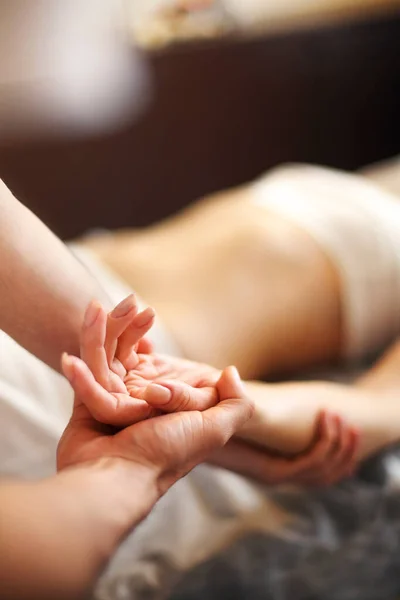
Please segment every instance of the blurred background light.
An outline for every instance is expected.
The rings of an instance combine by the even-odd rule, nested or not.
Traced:
[[[148,76],[143,59],[133,48],[127,32],[126,3],[118,0],[0,0],[0,132],[1,138],[45,132],[67,135],[85,134],[115,128],[130,119],[145,103],[149,89]]]

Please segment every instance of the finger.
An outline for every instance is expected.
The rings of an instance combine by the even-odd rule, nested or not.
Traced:
[[[85,313],[83,326],[81,334],[81,344],[80,348],[82,360],[86,363],[96,379],[100,384],[107,388],[109,384],[109,370],[104,345],[106,333],[106,325],[107,319],[106,314],[101,304],[96,301],[92,301],[89,305]]]
[[[315,485],[318,481],[318,477],[308,477],[304,475],[303,468],[300,458],[287,458],[271,455],[267,452],[254,447],[244,442],[233,439],[228,442],[226,446],[215,451],[211,455],[208,462],[230,470],[246,476],[251,477],[269,485],[276,485],[284,483],[294,483],[311,485]]]
[[[310,449],[298,457],[294,457],[286,467],[286,476],[308,485],[315,485],[316,481],[321,482],[325,474],[327,463],[332,452],[337,447],[339,432],[337,423],[335,418],[325,412],[321,412],[318,421],[318,437],[316,441]]]
[[[137,348],[137,350],[136,350],[138,354],[150,354],[155,351],[154,350],[154,345],[152,341],[147,337],[143,337],[138,343]]]
[[[150,306],[143,311],[136,315],[132,322],[120,337],[119,340],[116,355],[127,371],[134,369],[138,365],[138,360],[135,348],[138,343],[152,327],[155,317],[155,312]]]
[[[222,373],[217,385],[220,401],[217,405],[208,409],[201,413],[203,420],[204,430],[207,435],[208,451],[222,446],[254,415],[254,403],[247,395],[245,388],[235,367],[228,367]]]
[[[175,412],[197,410],[202,411],[215,405],[218,400],[218,395],[216,389],[212,387],[199,388],[195,388],[183,382],[179,381],[162,380],[157,383],[153,383],[147,386],[144,392],[143,398],[148,404],[165,412]]]
[[[296,459],[289,459],[277,456],[273,456],[264,450],[259,449],[244,442],[238,441],[233,439],[229,441],[225,447],[212,454],[211,461],[212,463],[234,471],[246,476],[249,476],[269,485],[275,485],[285,483],[296,483],[299,469],[296,463]]]
[[[329,485],[341,478],[344,473],[344,467],[343,463],[351,446],[351,439],[348,434],[348,428],[344,424],[341,418],[336,415],[325,414],[325,429],[322,430],[321,437],[321,441],[324,449],[321,455],[320,450],[321,444],[315,446],[315,449],[310,452],[309,456],[310,460],[309,469],[303,471],[301,478],[302,483],[309,485],[324,486]]]
[[[352,477],[354,473],[358,467],[360,457],[361,435],[359,429],[352,427],[352,445],[351,454],[348,461],[349,465],[344,476],[346,478]]]
[[[323,468],[320,462],[320,455],[314,449],[305,454],[288,458],[284,457],[274,456],[266,453],[264,468],[265,468],[265,481],[276,484],[281,483],[289,483],[308,484],[315,479],[320,477],[320,473]]]
[[[349,476],[354,470],[356,466],[356,460],[359,443],[359,433],[355,430],[344,423],[342,423],[342,442],[341,447],[336,456],[331,468],[327,473],[325,481],[326,485],[331,485]]]
[[[266,452],[239,440],[230,439],[225,446],[212,452],[208,459],[209,463],[257,480],[269,485],[281,483],[288,480],[288,474],[285,469],[281,469],[281,460],[278,458],[276,463],[274,459],[270,460]]]
[[[340,434],[339,424],[335,416],[332,415],[323,411],[320,416],[319,423],[319,437],[314,445],[306,455],[311,465],[322,465],[326,462],[328,458],[337,447]]]
[[[149,384],[148,380],[146,378],[135,375],[135,377],[131,378],[127,386],[127,390],[131,397],[138,399],[144,400],[145,391]]]
[[[335,417],[338,432],[337,443],[336,447],[332,449],[329,461],[332,469],[338,466],[342,466],[343,462],[347,455],[351,446],[351,431],[350,429],[339,416]]]
[[[215,387],[209,386],[198,388],[181,381],[159,380],[155,383],[150,384],[145,391],[142,397],[153,407],[163,410],[163,412],[175,412],[195,410],[203,411],[215,405],[218,401],[219,397],[228,397],[237,394],[245,394],[243,388],[235,388],[236,383],[232,376],[238,372],[233,368],[222,372],[216,383]]]
[[[159,416],[146,423],[151,427],[151,439],[143,449],[142,458],[146,458],[152,464],[157,463],[165,472],[172,473],[176,472],[180,474],[186,473],[196,464],[203,461],[211,452],[223,446],[244,424],[252,415],[254,411],[254,406],[251,400],[245,394],[236,370],[230,366],[225,375],[231,382],[226,387],[226,391],[232,391],[234,397],[223,398],[219,404],[202,412],[198,411],[189,411]],[[118,434],[122,438],[128,438],[131,442],[137,440],[138,429],[134,427],[125,429]]]
[[[153,410],[145,402],[131,398],[126,394],[112,394],[108,392],[96,381],[92,373],[88,367],[83,361],[76,357],[64,355],[62,362],[63,371],[70,383],[81,403],[85,405],[93,417],[102,423],[119,427],[124,427],[130,425],[150,416]]]
[[[131,323],[133,319],[138,313],[138,307],[135,295],[131,294],[121,302],[108,314],[107,319],[105,347],[108,364],[111,366],[114,357],[118,342],[118,339]]]

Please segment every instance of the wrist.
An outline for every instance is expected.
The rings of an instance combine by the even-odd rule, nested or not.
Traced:
[[[66,469],[54,477],[33,483],[11,483],[0,486],[0,504],[2,508],[2,543],[0,547],[0,577],[6,597],[31,598],[35,597],[44,599],[80,597],[90,588],[124,536],[147,515],[158,498],[156,479],[151,470],[120,459],[111,458]]]
[[[118,509],[118,519],[122,530],[132,527],[145,518],[159,498],[157,479],[157,471],[149,465],[144,465],[116,457],[106,457],[78,466],[76,476],[81,478],[84,489],[91,495],[90,490],[106,493],[107,499],[106,504],[112,501],[113,505]]]
[[[73,515],[71,521],[81,523],[86,539],[93,549],[93,556],[97,555],[99,561],[106,561],[118,545],[122,538],[126,535],[147,516],[160,496],[157,483],[157,471],[149,466],[134,463],[118,457],[107,457],[67,469],[59,474],[59,484],[70,491],[65,494],[65,503],[69,503],[69,494],[79,513],[76,519]],[[79,498],[78,504],[75,498]]]

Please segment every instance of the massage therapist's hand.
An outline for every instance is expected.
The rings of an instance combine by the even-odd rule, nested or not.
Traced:
[[[87,365],[101,387],[91,388],[91,393],[86,393],[84,387],[80,390],[86,398],[86,403],[92,415],[100,422],[116,426],[126,426],[161,412],[174,412],[184,410],[204,410],[215,405],[220,398],[217,389],[221,376],[221,371],[210,366],[183,359],[148,352],[152,349],[144,336],[153,325],[155,313],[150,307],[139,313],[135,296],[131,294],[107,315],[100,303],[92,302],[87,309],[81,334],[81,357]],[[84,377],[81,386],[85,385]]]
[[[306,450],[295,455],[287,456],[270,451],[266,448],[237,439],[231,440],[224,448],[218,449],[210,459],[212,463],[258,480],[269,485],[286,484],[293,484],[308,487],[324,487],[332,485],[352,475],[357,468],[357,454],[359,446],[359,434],[355,429],[344,422],[339,416],[322,411],[318,416],[314,440]],[[265,435],[268,440],[268,428],[266,427]]]
[[[245,396],[236,371],[232,367],[223,373],[218,390],[221,400],[217,405],[203,412],[192,411],[158,416],[137,423],[119,431],[95,421],[84,402],[88,394],[106,399],[84,362],[65,354],[62,366],[75,391],[73,411],[70,421],[59,443],[57,457],[58,475],[31,482],[0,482],[1,531],[0,542],[0,564],[1,598],[55,600],[68,600],[91,597],[91,588],[124,537],[143,520],[163,493],[180,477],[222,445],[251,417],[253,405]]]
[[[90,395],[95,396],[101,401],[107,402],[106,393],[96,381],[85,363],[78,358],[64,355],[62,367],[64,372],[75,392],[73,414],[59,444],[57,457],[58,469],[89,463],[106,458],[120,459],[145,471],[154,477],[158,491],[162,494],[178,479],[207,458],[210,453],[223,446],[243,425],[253,415],[253,404],[246,396],[236,368],[230,367],[224,371],[217,385],[220,401],[214,406],[203,411],[189,411],[156,416],[136,423],[122,430],[103,425],[94,419],[85,403],[85,399]]]
[[[150,329],[154,320],[154,311],[149,308],[139,314],[134,295],[130,295],[107,316],[99,303],[92,303],[87,310],[81,341],[81,354],[95,374],[97,381],[103,384],[93,389],[83,373],[80,392],[92,414],[98,421],[121,426],[126,426],[157,413],[154,407],[165,412],[194,409],[201,410],[216,403],[221,372],[209,366],[174,357],[139,353],[150,350],[149,344],[142,336]],[[247,441],[232,440],[212,457],[214,463],[270,484],[293,483],[310,486],[332,484],[349,475],[356,466],[355,457],[358,447],[358,440],[354,430],[334,415],[321,413],[316,419],[314,439],[305,451],[288,458],[272,452],[268,447],[272,431],[268,418],[254,419],[257,424],[253,439],[248,432],[255,430],[250,421],[245,425]],[[268,403],[257,401],[257,411],[268,411]],[[145,402],[144,398],[149,399],[152,405]],[[125,366],[134,368],[127,372]]]

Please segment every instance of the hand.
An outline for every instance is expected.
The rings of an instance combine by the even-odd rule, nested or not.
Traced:
[[[359,434],[355,429],[346,425],[340,417],[322,412],[318,419],[315,439],[310,448],[306,451],[290,458],[269,452],[238,440],[232,440],[223,448],[217,451],[211,458],[212,463],[254,478],[268,484],[276,484],[291,483],[308,486],[329,486],[345,478],[350,477],[357,465],[356,458],[359,442]]]
[[[203,410],[215,405],[218,400],[218,395],[216,387],[221,375],[220,371],[209,366],[182,359],[155,354],[139,354],[150,346],[143,338],[154,322],[154,312],[150,307],[139,313],[134,295],[132,293],[107,316],[100,303],[92,302],[86,312],[81,338],[81,356],[101,387],[89,394],[84,390],[85,378],[82,379],[80,393],[87,398],[86,404],[94,417],[101,422],[117,426],[125,426],[154,415],[158,412],[173,412],[181,410]]]
[[[102,387],[90,392],[86,388],[85,377],[82,378],[80,391],[92,413],[99,421],[120,426],[125,426],[158,413],[155,407],[169,413],[177,410],[204,409],[215,404],[218,396],[216,386],[221,375],[219,371],[209,366],[161,355],[148,356],[137,353],[140,336],[149,330],[154,320],[154,312],[150,308],[138,314],[135,298],[132,294],[107,316],[99,304],[93,303],[88,309],[82,336],[81,353],[93,370]],[[355,454],[358,448],[358,434],[333,416],[315,414],[315,438],[307,450],[289,459],[256,446],[261,438],[268,445],[268,429],[259,424],[253,441],[247,432],[247,443],[230,442],[218,458],[221,465],[271,483],[295,482],[307,485],[321,485],[335,482],[344,477],[354,468]],[[127,372],[125,367],[135,367]],[[112,389],[121,391],[108,393]],[[259,405],[264,409],[265,403]]]
[[[223,446],[228,440],[253,414],[253,404],[246,396],[238,374],[234,367],[230,367],[223,372],[216,386],[220,401],[217,405],[202,412],[190,411],[157,416],[137,423],[119,431],[101,424],[93,418],[86,404],[87,397],[98,398],[100,414],[104,409],[100,404],[108,402],[108,394],[94,378],[86,364],[82,360],[64,354],[62,364],[63,371],[74,389],[75,397],[72,417],[59,443],[57,455],[58,470],[74,465],[92,462],[102,458],[117,457],[149,470],[155,474],[160,494],[164,493],[175,481],[205,459],[213,451]]]

